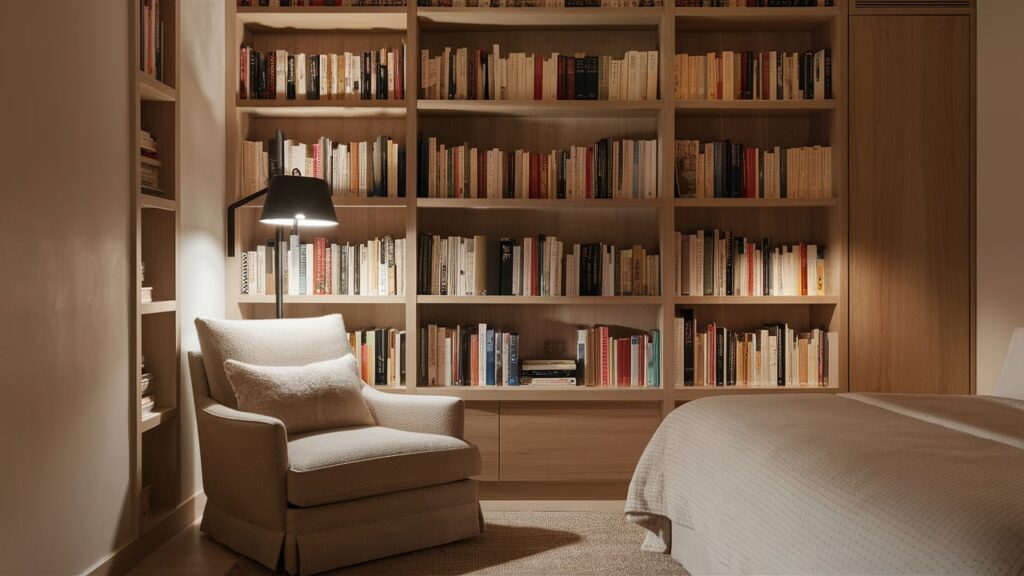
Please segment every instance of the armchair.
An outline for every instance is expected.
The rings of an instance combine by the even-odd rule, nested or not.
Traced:
[[[300,365],[343,355],[351,351],[340,314],[313,319],[233,321],[197,320],[203,353],[188,353],[199,435],[203,480],[208,500],[200,529],[222,544],[275,570],[281,565],[288,573],[304,575],[476,536],[483,530],[475,482],[468,478],[479,473],[480,459],[477,448],[463,441],[463,405],[460,399],[445,397],[419,397],[385,393],[363,383],[362,393],[377,425],[319,431],[289,436],[281,420],[236,409],[223,371],[224,358],[265,365]]]

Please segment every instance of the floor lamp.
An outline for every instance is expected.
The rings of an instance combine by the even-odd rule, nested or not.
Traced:
[[[299,228],[334,226],[338,224],[328,185],[323,179],[300,176],[297,169],[290,175],[279,175],[272,178],[268,187],[243,198],[230,205],[227,211],[227,257],[235,257],[235,213],[236,209],[262,196],[266,195],[259,222],[276,226],[275,255],[275,309],[277,318],[284,318],[283,298],[284,292],[283,274],[284,266],[284,228],[289,227],[296,236]]]

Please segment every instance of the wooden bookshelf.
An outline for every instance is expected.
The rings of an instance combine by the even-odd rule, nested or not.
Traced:
[[[131,378],[125,385],[131,412],[131,506],[134,513],[137,548],[142,549],[166,539],[166,534],[190,519],[174,512],[185,509],[186,496],[181,489],[180,405],[182,396],[180,378],[180,319],[177,299],[180,295],[179,237],[180,233],[180,109],[178,89],[180,85],[180,0],[160,0],[160,22],[163,27],[163,70],[160,78],[142,69],[140,24],[142,0],[134,0],[130,3],[130,119],[132,219],[132,264],[131,285],[133,320],[130,340]],[[147,130],[156,142],[159,158],[160,189],[143,186],[140,174],[140,130]],[[144,369],[155,376],[149,390],[155,399],[153,411],[144,415],[140,410],[141,378]],[[152,287],[152,302],[141,302],[141,288]],[[148,512],[142,501],[148,493]]]
[[[416,295],[417,259],[407,260],[405,296],[287,296],[285,314],[291,317],[340,312],[351,329],[386,327],[407,330],[406,387],[385,389],[388,393],[456,396],[467,401],[467,437],[481,446],[488,481],[556,482],[575,477],[607,457],[636,461],[643,443],[619,442],[618,434],[648,435],[679,403],[722,394],[825,393],[847,390],[846,0],[837,0],[837,7],[788,9],[695,9],[666,6],[631,9],[519,8],[238,8],[227,5],[227,94],[238,92],[238,48],[243,44],[310,53],[391,46],[404,40],[408,53],[405,101],[285,100],[227,99],[228,182],[226,204],[237,198],[241,173],[241,141],[268,139],[278,127],[290,138],[309,143],[321,135],[340,141],[388,135],[406,144],[406,198],[334,199],[341,225],[323,234],[342,243],[390,234],[408,239],[408,256],[414,256],[418,233],[518,237],[550,232],[567,243],[601,241],[622,245],[639,244],[662,256],[661,287],[659,296],[572,297],[440,296]],[[545,200],[416,198],[417,134],[487,148],[544,150],[591,143],[605,137],[656,138],[659,142],[659,198],[644,200]],[[576,326],[598,324],[662,332],[660,389],[494,387],[427,387],[418,382],[418,329],[432,323],[447,326],[481,321],[521,333],[521,358],[572,357]],[[419,50],[449,46],[488,47],[495,42],[507,51],[618,54],[631,50],[659,50],[660,98],[649,101],[471,101],[427,100],[419,97]],[[683,307],[695,308],[698,318],[743,330],[783,320],[802,330],[817,326],[839,334],[840,365],[833,368],[836,385],[829,388],[683,388],[673,358],[673,317]],[[674,282],[674,231],[726,226],[741,235],[820,243],[828,248],[827,296],[733,297],[676,296]],[[755,146],[831,144],[834,197],[814,200],[674,199],[672,142],[683,138],[731,139]],[[672,93],[675,53],[690,50],[804,50],[828,47],[833,51],[833,101],[675,101]],[[228,259],[227,303],[231,318],[272,318],[273,296],[239,295],[239,259]],[[272,237],[273,229],[257,223],[258,210],[241,210],[235,253]],[[551,462],[552,458],[574,442],[594,446],[594,451],[576,450],[575,461]],[[541,435],[550,433],[551,452],[535,447]],[[590,479],[624,481],[629,478],[616,472]],[[387,23],[368,35],[366,22]]]

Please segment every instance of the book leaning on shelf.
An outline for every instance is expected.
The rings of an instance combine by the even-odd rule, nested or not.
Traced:
[[[267,141],[243,141],[241,153],[242,175],[240,192],[244,197],[265,187],[269,174],[273,173],[292,174],[292,169],[298,169],[302,175],[320,178],[327,182],[333,196],[345,198],[390,197],[405,197],[405,147],[388,136],[381,136],[371,141],[340,143],[324,136],[310,144],[285,139],[279,130],[275,136]]]
[[[498,149],[483,150],[464,144],[452,146],[439,143],[435,137],[420,137],[418,163],[418,193],[421,197],[442,198],[595,199],[652,199],[658,197],[657,156],[657,140],[628,139],[614,140],[606,138],[587,146],[572,146],[568,149],[539,153],[522,150],[506,151]]]
[[[824,100],[832,98],[832,76],[831,51],[827,49],[812,51],[787,53],[778,51],[758,52],[724,51],[693,55],[682,53],[675,56],[676,77],[674,89],[675,99],[710,100]]]
[[[831,147],[821,146],[790,148],[775,147],[767,149],[748,147],[728,141],[701,142],[697,140],[677,140],[675,144],[676,197],[689,198],[757,198],[780,199],[823,199],[832,197]]]
[[[577,330],[577,341],[576,346],[578,369],[578,376],[582,385],[600,387],[660,387],[661,367],[661,338],[659,330],[651,330],[645,333],[615,336],[610,333],[610,328],[606,326],[596,326],[591,328],[581,328]]]
[[[433,57],[428,49],[421,50],[421,97],[425,99],[446,100],[588,100],[631,101],[656,100],[658,96],[658,51],[627,51],[621,59],[606,55],[598,56],[581,53],[544,55],[513,52],[503,56],[499,44],[494,44],[491,50],[446,47]]]
[[[519,386],[519,334],[501,331],[484,323],[452,327],[446,327],[430,324],[420,330],[419,350],[420,366],[420,381],[430,386]]]
[[[363,381],[372,385],[397,387],[406,385],[406,331],[390,328],[375,328],[377,329],[349,331],[349,339]]]
[[[837,385],[832,378],[831,368],[838,365],[838,333],[817,329],[801,333],[785,323],[768,325],[752,331],[736,332],[712,322],[701,327],[692,309],[683,309],[681,317],[674,318],[675,344],[675,361],[683,386],[792,387],[828,387]]]
[[[384,296],[405,294],[405,271],[406,243],[405,239],[386,236],[369,240],[365,243],[339,245],[321,237],[310,243],[300,243],[298,235],[291,235],[286,250],[283,284],[287,295],[314,295]],[[243,251],[240,258],[241,294],[256,295],[273,294],[275,251],[274,242],[270,241],[265,245],[257,246],[255,250]]]
[[[406,52],[404,43],[400,48],[383,48],[359,53],[319,54],[289,53],[284,50],[272,50],[265,53],[250,46],[243,45],[239,51],[239,98],[244,99],[317,100],[326,99],[357,100],[395,100],[405,98],[405,85]]]
[[[774,245],[766,238],[759,242],[741,237],[733,237],[732,231],[712,230],[700,230],[689,234],[674,233],[676,252],[676,286],[678,295],[707,296],[821,296],[826,294],[826,280],[825,249],[814,244]]]

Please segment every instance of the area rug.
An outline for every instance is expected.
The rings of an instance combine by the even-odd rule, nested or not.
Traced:
[[[482,535],[474,539],[357,565],[326,573],[331,576],[422,575],[582,576],[685,575],[686,571],[667,555],[640,551],[644,536],[642,528],[625,521],[622,513],[570,512],[485,512],[487,527]],[[267,576],[274,573],[249,559],[241,559],[229,569],[226,576]]]

